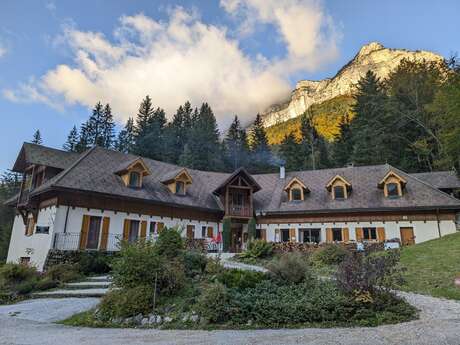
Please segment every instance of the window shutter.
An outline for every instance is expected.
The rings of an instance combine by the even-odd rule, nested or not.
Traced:
[[[385,241],[385,228],[383,227],[378,227],[377,230],[377,238],[379,242]]]
[[[343,237],[342,235],[343,239],[342,237],[343,242],[349,242],[349,229],[347,228],[343,228],[342,231]]]
[[[27,236],[29,236],[33,235],[34,231],[35,224],[35,220],[32,216],[31,218],[28,218],[27,229]]]
[[[208,238],[212,238],[213,236],[213,227],[207,227],[207,236]]]
[[[110,219],[109,217],[104,217],[103,220],[102,228],[102,232],[100,246],[100,250],[107,250],[108,238],[109,235]]]
[[[326,241],[327,243],[331,243],[333,241],[333,237],[332,228],[326,228]]]
[[[289,241],[292,242],[296,242],[295,229],[296,228],[292,228],[290,229],[289,230],[289,237],[290,237]]]
[[[88,215],[84,215],[83,218],[82,222],[82,226],[81,230],[79,248],[80,250],[84,250],[86,247],[88,235],[90,220],[90,216]]]
[[[194,239],[194,226],[192,225],[187,225],[186,232],[187,239]]]
[[[125,219],[124,221],[123,234],[123,240],[127,241],[129,238],[130,227],[131,223],[129,219]]]
[[[356,241],[362,241],[364,236],[363,233],[363,229],[361,228],[357,228],[355,229],[356,235]]]
[[[266,242],[267,241],[266,236],[266,229],[262,229],[260,230],[261,240],[262,240]]]
[[[161,233],[164,228],[164,223],[160,222],[157,224],[157,230],[158,234]]]
[[[147,239],[146,238],[147,228],[147,221],[141,221],[140,235],[140,239],[143,240]]]

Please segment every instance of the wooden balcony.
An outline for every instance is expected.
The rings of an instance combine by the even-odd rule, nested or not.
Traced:
[[[232,216],[248,218],[252,217],[252,211],[251,207],[247,206],[235,205],[230,205],[228,211],[228,215]]]

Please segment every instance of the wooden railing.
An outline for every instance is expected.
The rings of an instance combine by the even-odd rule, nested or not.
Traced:
[[[250,217],[251,217],[251,208],[247,206],[235,205],[230,205],[229,208],[229,215],[233,216]]]

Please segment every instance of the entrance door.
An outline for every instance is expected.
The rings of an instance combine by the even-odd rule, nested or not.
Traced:
[[[400,228],[401,240],[401,244],[404,246],[415,244],[415,238],[414,234],[413,227],[402,227]]]
[[[242,242],[243,238],[242,237],[242,226],[240,225],[241,226],[236,226],[231,228],[231,240],[230,251],[234,253],[238,253],[241,252]]]
[[[99,241],[99,236],[101,224],[101,217],[90,216],[90,221],[88,235],[87,240],[86,249],[98,249]]]

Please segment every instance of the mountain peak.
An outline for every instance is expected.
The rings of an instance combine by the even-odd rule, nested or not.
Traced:
[[[393,71],[397,68],[402,59],[406,59],[420,61],[440,61],[444,58],[437,54],[426,51],[411,51],[404,49],[394,49],[386,48],[378,42],[370,42],[362,47],[352,60],[343,66],[334,77],[316,81],[303,80],[298,82],[291,94],[290,100],[273,105],[261,114],[263,118],[264,126],[269,127],[299,116],[314,104],[319,104],[339,96],[351,96],[355,90],[358,81],[371,69],[379,79],[384,79]]]
[[[378,42],[371,42],[361,47],[360,52],[359,50],[358,56],[368,55],[369,54],[375,51],[377,51],[385,48],[383,45]]]

